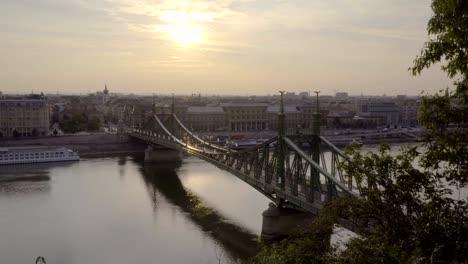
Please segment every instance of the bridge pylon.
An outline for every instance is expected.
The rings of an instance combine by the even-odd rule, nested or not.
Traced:
[[[311,141],[310,143],[312,160],[317,164],[320,164],[320,118],[319,97],[320,91],[315,91],[316,95],[316,106],[315,110],[313,114],[313,119],[311,123],[312,135]],[[307,198],[310,202],[314,202],[315,197],[314,196],[315,191],[320,191],[321,187],[320,177],[320,173],[318,169],[313,166],[310,171],[310,189],[308,193]]]
[[[285,135],[285,120],[283,95],[285,91],[280,91],[281,97],[280,105],[280,109],[278,115],[278,137],[277,148],[278,152],[277,163],[276,182],[277,186],[284,190],[285,186],[285,158],[286,160],[285,146],[283,138]],[[277,201],[280,203],[282,201]]]

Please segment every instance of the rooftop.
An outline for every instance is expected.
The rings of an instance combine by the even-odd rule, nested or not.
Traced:
[[[218,106],[190,106],[187,108],[187,112],[190,113],[224,113],[224,111],[222,107]]]
[[[284,105],[284,112],[287,113],[296,113],[300,112],[297,107],[297,106],[286,105],[285,107]],[[267,108],[267,112],[272,113],[278,113],[280,110],[280,106],[270,106]]]
[[[222,105],[221,103],[221,107],[266,107],[269,105],[265,103],[223,103]]]

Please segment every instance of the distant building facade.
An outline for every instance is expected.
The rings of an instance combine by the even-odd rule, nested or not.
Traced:
[[[226,115],[227,124],[230,131],[260,131],[268,129],[267,104],[225,104],[221,106]]]
[[[50,114],[49,107],[45,98],[38,96],[34,97],[28,98],[6,98],[0,99],[0,137],[10,137],[33,136],[43,136],[48,135],[50,124]]]
[[[348,93],[344,92],[336,92],[335,94],[335,98],[338,100],[343,100],[348,99],[349,96]]]
[[[209,106],[177,106],[174,110],[179,119],[191,130],[197,132],[223,131],[238,132],[251,132],[277,129],[278,121],[279,106],[265,103],[222,103]],[[417,123],[417,111],[419,106],[416,100],[407,99],[401,105],[391,101],[368,100],[346,101],[332,101],[320,104],[321,125],[325,125],[331,128],[361,128],[365,129],[386,126],[408,125]],[[311,127],[313,116],[317,106],[313,103],[304,103],[296,105],[285,105],[284,108],[286,129],[290,132]],[[169,114],[171,110],[170,105],[156,107],[156,114]]]
[[[303,118],[304,116],[303,112],[299,110],[297,106],[285,106],[284,109],[285,121],[285,125],[286,129],[294,129],[303,128],[305,124],[306,120]],[[274,130],[278,129],[278,115],[280,108],[279,106],[271,106],[267,108],[268,116],[268,121],[269,128]]]
[[[187,108],[186,117],[186,124],[190,130],[195,131],[212,131],[227,130],[227,122],[225,113],[222,107],[218,106],[192,106]]]
[[[409,126],[413,126],[418,124],[419,104],[416,100],[412,99],[407,99],[402,102],[399,106],[400,116],[400,121],[402,125]]]
[[[177,116],[190,130],[198,132],[220,131],[243,132],[251,132],[277,129],[279,106],[273,106],[259,103],[255,104],[243,103],[230,103],[228,104],[222,104],[215,106],[187,106],[183,107],[179,106],[174,109]],[[312,115],[315,110],[315,105],[306,105],[302,106],[285,106],[285,124],[287,129],[292,130],[309,127],[312,120]],[[172,109],[168,105],[161,107],[156,107],[156,113],[159,115],[168,115]],[[322,117],[326,120],[327,111],[321,111]]]
[[[366,118],[371,118],[376,120],[380,120],[378,125],[396,125],[400,123],[400,114],[398,105],[394,102],[388,102],[373,101],[369,102],[362,102],[358,104],[358,108],[357,115]]]

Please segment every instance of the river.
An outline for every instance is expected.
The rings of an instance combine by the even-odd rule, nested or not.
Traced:
[[[257,240],[260,235],[262,220],[261,213],[268,208],[269,200],[247,184],[230,174],[196,158],[186,157],[182,162],[159,165],[144,165],[142,155],[124,155],[111,157],[85,158],[78,162],[28,165],[0,166],[0,263],[17,264],[34,263],[36,256],[44,256],[49,264],[64,263],[71,264],[94,263],[244,263],[257,252]],[[466,197],[468,192],[465,188],[461,196]],[[376,148],[371,146],[363,149],[372,151]],[[399,150],[394,147],[394,154]]]
[[[88,263],[243,263],[256,252],[256,241],[261,231],[261,214],[268,206],[269,200],[248,185],[228,173],[195,158],[187,157],[180,163],[160,165],[144,165],[141,156],[122,156],[118,157],[83,159],[78,162],[41,165],[28,165],[0,167],[0,263],[18,264],[33,263],[37,256],[44,256],[48,264],[61,263],[77,264]]]

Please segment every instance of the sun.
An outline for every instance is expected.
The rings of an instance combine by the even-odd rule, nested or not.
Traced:
[[[180,25],[175,25],[170,28],[169,31],[169,38],[174,41],[186,46],[189,46],[203,42],[202,41],[202,29],[198,26],[186,24],[178,24]]]

